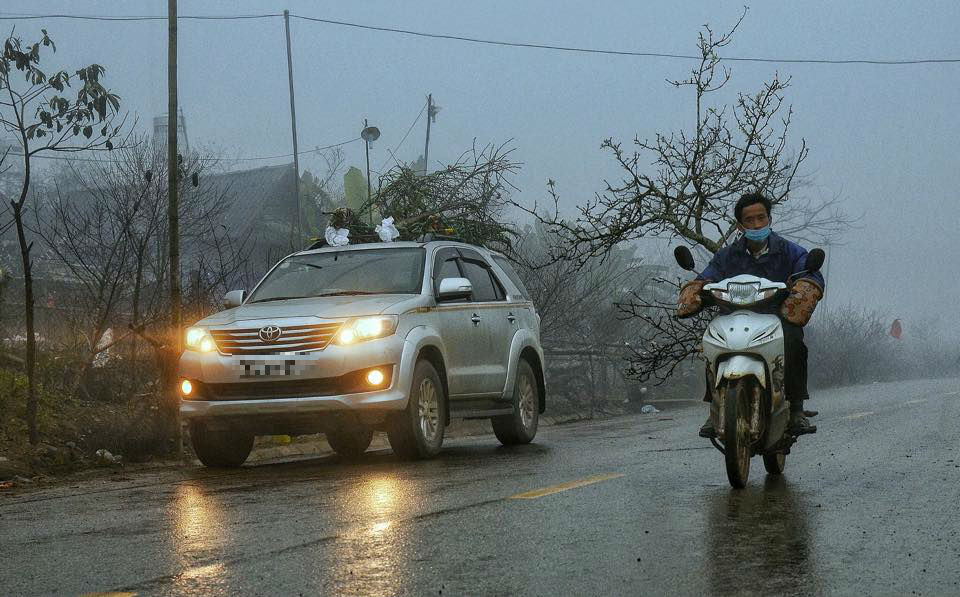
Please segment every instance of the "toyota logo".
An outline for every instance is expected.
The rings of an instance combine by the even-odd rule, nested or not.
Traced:
[[[282,331],[278,326],[272,325],[264,327],[259,330],[259,338],[265,342],[273,342],[280,338]]]

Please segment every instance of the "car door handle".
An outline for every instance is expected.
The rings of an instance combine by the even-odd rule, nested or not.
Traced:
[[[507,317],[508,320],[511,324],[515,322],[516,320],[516,316],[514,316],[512,312],[508,312]]]
[[[481,321],[481,317],[476,313],[474,313],[471,318],[471,321],[475,324],[473,325],[478,326]]]

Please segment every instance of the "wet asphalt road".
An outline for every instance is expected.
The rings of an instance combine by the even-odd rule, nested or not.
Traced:
[[[97,481],[0,498],[0,595],[80,595],[90,592],[123,591],[140,595],[314,595],[323,594],[472,595],[691,595],[695,594],[960,595],[960,379],[871,385],[820,393],[811,407],[820,408],[818,435],[803,437],[788,459],[784,478],[766,478],[760,459],[754,459],[748,488],[737,491],[727,485],[721,455],[695,434],[705,414],[700,403],[669,407],[659,414],[544,428],[533,445],[512,449],[500,448],[492,436],[451,440],[438,460],[400,463],[387,451],[371,453],[359,462],[341,462],[334,457],[245,467],[237,471],[213,472],[198,468],[131,475],[119,482]]]

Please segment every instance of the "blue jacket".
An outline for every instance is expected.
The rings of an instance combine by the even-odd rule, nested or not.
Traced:
[[[707,267],[696,279],[718,281],[741,274],[749,274],[765,278],[775,282],[786,283],[789,276],[803,270],[808,251],[799,245],[771,232],[768,243],[768,252],[758,258],[754,258],[747,248],[746,239],[742,237],[731,245],[723,248],[716,253]],[[820,285],[821,289],[825,291],[825,280],[821,273],[805,274],[800,278],[808,278]]]

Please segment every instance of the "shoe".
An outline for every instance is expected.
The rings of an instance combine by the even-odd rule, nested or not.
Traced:
[[[708,417],[707,421],[702,425],[699,431],[698,436],[705,438],[712,438],[716,437],[716,431],[714,427],[713,423],[710,417]]]
[[[796,410],[790,412],[790,417],[787,428],[790,433],[796,436],[802,435],[808,433],[812,433],[816,432],[816,427],[810,425],[808,418],[802,410]]]

